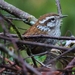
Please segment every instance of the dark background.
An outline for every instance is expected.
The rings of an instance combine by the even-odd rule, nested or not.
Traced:
[[[55,0],[4,0],[7,2],[11,4],[24,11],[35,16],[37,18],[39,18],[41,15],[52,12],[57,13],[57,9],[56,5]],[[69,16],[63,20],[63,23],[61,28],[62,34],[63,35],[65,35],[66,31],[69,30],[73,33],[74,36],[75,34],[75,0],[60,0],[61,5],[62,9],[62,14],[67,15]],[[14,21],[14,24],[19,27],[27,29],[28,28],[30,27],[24,23],[20,21]],[[22,34],[24,31],[25,30],[21,30],[19,29]]]

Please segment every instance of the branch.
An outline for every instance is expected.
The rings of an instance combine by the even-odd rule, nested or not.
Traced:
[[[9,20],[1,14],[0,13],[0,17],[2,17],[7,23],[11,25],[16,32],[19,38],[22,40],[21,34],[20,33],[15,25]]]
[[[75,37],[67,37],[67,36],[55,37],[47,35],[30,35],[28,36],[22,35],[21,34],[22,38],[27,39],[31,39],[36,38],[34,39],[39,38],[46,38],[51,39],[64,40],[75,40]],[[17,34],[9,34],[14,38],[18,38]],[[2,36],[5,34],[1,33],[0,34]],[[7,37],[10,35],[6,34]]]
[[[65,69],[70,69],[74,67],[75,65],[75,57],[74,57],[71,62],[67,65]]]
[[[2,51],[6,53],[12,57],[16,60],[20,62],[21,64],[24,63],[24,67],[28,68],[29,70],[38,75],[41,75],[41,73],[40,73],[35,69],[28,64],[24,61],[21,59],[19,59],[19,57],[13,53],[11,53],[11,51],[4,46],[5,45],[0,44],[0,51]]]
[[[35,23],[37,20],[35,17],[29,14],[28,13],[21,10],[10,4],[2,0],[0,0],[0,7],[3,11],[4,10],[13,15],[16,17],[19,17],[17,18],[23,19],[23,21],[27,24],[31,25],[35,24]]]
[[[59,0],[56,0],[57,10],[59,15],[62,15],[62,12],[60,2]]]
[[[20,40],[17,40],[19,39],[12,38],[12,40],[13,40],[17,43],[22,44],[26,45],[24,44],[31,45],[36,46],[34,45],[44,47],[53,48],[61,50],[68,50],[70,48],[60,47],[62,46],[59,47],[54,45],[41,43],[28,41],[22,40],[24,41]],[[11,42],[11,39],[7,37],[3,36],[0,36],[0,39],[5,39]]]
[[[57,60],[63,56],[64,55],[70,52],[75,50],[75,46],[71,48],[66,51],[57,57],[49,61],[47,64],[49,64]]]

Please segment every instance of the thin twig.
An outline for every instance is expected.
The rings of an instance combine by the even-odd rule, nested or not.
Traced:
[[[57,10],[59,15],[62,15],[61,5],[60,4],[60,0],[56,0]]]
[[[47,52],[44,52],[37,54],[25,57],[24,60],[28,58],[29,58],[33,57],[38,56],[44,55],[50,52],[45,51]]]
[[[75,56],[70,63],[64,68],[66,69],[70,69],[74,67],[75,65]]]
[[[35,60],[44,67],[48,68],[52,68],[49,66],[48,66],[36,59]]]
[[[47,64],[49,64],[57,60],[67,53],[72,52],[70,51],[75,51],[75,46],[71,48],[66,51],[60,55],[53,59],[48,62]]]
[[[13,41],[11,34],[10,36],[9,32],[5,26],[4,21],[2,16],[1,15],[0,13],[0,18],[1,18],[3,19],[0,19],[0,22],[3,29],[7,34],[9,34],[9,37],[11,41],[15,48],[15,49],[19,49],[18,48],[14,40]]]
[[[49,44],[40,43],[36,42],[26,41],[22,40],[24,41],[20,40],[17,40],[19,39],[11,38],[14,40],[15,40],[16,43],[27,45],[25,44],[30,45],[36,46],[34,45],[44,47],[53,48],[61,50],[68,50],[70,48],[60,47],[62,46],[57,46]],[[0,36],[0,39],[5,39],[9,41],[11,41],[11,39],[7,37],[3,36]]]
[[[22,64],[22,62],[25,64],[23,65],[29,69],[29,70],[38,75],[41,75],[41,73],[40,73],[35,69],[25,62],[25,61],[21,61],[18,56],[13,53],[11,53],[11,51],[4,46],[5,45],[0,44],[0,51],[2,51],[6,53],[12,57],[14,57],[12,58],[18,61]]]
[[[6,18],[1,14],[0,15],[7,23],[11,25],[16,32],[20,39],[22,40],[22,38],[20,34],[20,33],[17,28],[11,21]]]

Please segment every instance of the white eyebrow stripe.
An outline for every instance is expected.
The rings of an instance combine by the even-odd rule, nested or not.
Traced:
[[[38,22],[42,24],[49,19],[54,18],[54,16],[49,16],[51,17],[47,17],[41,21]]]

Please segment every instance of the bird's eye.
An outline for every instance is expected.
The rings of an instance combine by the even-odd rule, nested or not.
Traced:
[[[52,18],[50,19],[53,21],[56,19]]]

